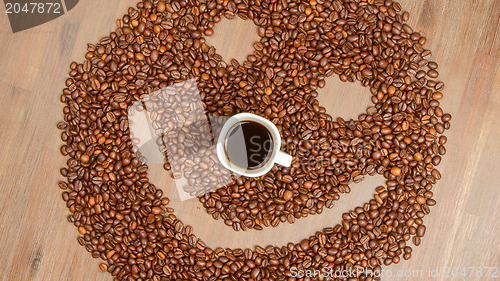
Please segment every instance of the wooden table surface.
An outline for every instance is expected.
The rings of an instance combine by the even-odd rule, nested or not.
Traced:
[[[62,143],[56,124],[63,116],[59,98],[72,60],[82,61],[88,42],[96,42],[115,28],[115,20],[125,13],[132,1],[115,1],[81,0],[77,6],[64,16],[35,28],[12,34],[4,7],[0,8],[0,220],[0,280],[112,280],[111,276],[98,270],[99,260],[92,259],[89,253],[77,243],[77,229],[65,219],[68,212],[56,182],[63,178],[58,172],[66,160],[58,152]],[[430,278],[427,272],[434,269],[478,267],[500,267],[500,172],[498,163],[500,151],[500,59],[500,2],[496,0],[457,1],[439,0],[405,0],[400,3],[410,14],[410,25],[428,36],[427,46],[433,53],[432,59],[439,63],[440,80],[446,82],[442,107],[453,116],[452,127],[448,132],[447,152],[439,168],[443,176],[433,189],[437,203],[425,220],[427,231],[420,247],[414,247],[412,259],[387,268],[395,275],[401,270],[422,271],[421,277],[391,277],[382,280],[499,280],[486,277]],[[296,242],[327,226],[332,226],[340,222],[340,214],[370,199],[376,186],[384,182],[383,178],[375,176],[351,187],[353,192],[343,197],[334,208],[319,215],[298,220],[294,225],[285,224],[262,231],[234,232],[220,221],[211,220],[197,200],[180,202],[167,173],[158,164],[150,167],[151,181],[166,191],[178,216],[193,227],[196,234],[212,247],[252,247],[257,244],[283,245],[290,241]],[[337,77],[331,77],[320,93],[321,102],[333,117],[354,118],[370,105],[369,91],[357,84],[342,83]],[[223,21],[216,26],[214,36],[208,40],[228,62],[233,57],[242,62],[252,50],[252,42],[258,39],[256,29],[251,22],[236,19]]]

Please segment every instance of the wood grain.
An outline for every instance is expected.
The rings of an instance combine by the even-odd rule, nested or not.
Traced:
[[[91,258],[89,253],[76,242],[77,230],[66,219],[68,212],[57,186],[65,159],[59,155],[60,133],[56,128],[57,121],[62,119],[62,106],[59,99],[72,60],[81,61],[86,51],[86,42],[95,42],[115,28],[114,21],[125,13],[131,1],[111,1],[81,0],[79,4],[66,15],[38,27],[12,34],[4,8],[0,8],[0,148],[0,221],[1,231],[0,280],[112,280],[111,276],[98,270],[99,261]],[[482,277],[452,278],[430,278],[424,274],[430,269],[450,267],[470,267],[500,266],[500,200],[499,141],[500,137],[500,42],[499,35],[500,13],[498,0],[455,1],[441,0],[405,0],[400,3],[411,14],[410,25],[428,36],[427,48],[433,51],[432,59],[439,63],[440,79],[446,83],[442,107],[453,115],[452,128],[448,132],[447,154],[439,168],[443,176],[433,189],[437,203],[425,220],[427,231],[420,247],[415,247],[412,259],[387,268],[395,273],[399,270],[423,270],[424,276],[405,278],[391,277],[382,280],[494,280]],[[220,221],[213,221],[195,200],[180,203],[167,173],[159,167],[151,166],[151,181],[166,190],[179,217],[193,226],[195,233],[211,246],[238,247],[252,247],[256,244],[282,245],[289,241],[297,241],[329,225],[340,222],[340,214],[370,198],[375,187],[384,181],[380,177],[367,178],[361,183],[352,187],[352,193],[343,197],[334,208],[319,215],[298,220],[294,225],[281,224],[278,228],[261,231],[233,232]],[[333,117],[354,118],[370,104],[368,90],[357,84],[342,83],[337,77],[331,77],[320,93],[320,101]],[[236,20],[224,20],[216,26],[214,36],[208,40],[227,61],[234,57],[242,62],[252,49],[252,41],[257,39],[256,31],[251,22]]]

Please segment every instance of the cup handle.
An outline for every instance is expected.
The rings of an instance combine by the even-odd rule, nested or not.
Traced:
[[[285,167],[289,167],[291,164],[293,157],[290,155],[282,151],[278,151],[276,155],[275,162],[276,163],[280,165]]]

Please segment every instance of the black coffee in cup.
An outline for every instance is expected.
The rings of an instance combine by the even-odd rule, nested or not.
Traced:
[[[254,121],[243,121],[237,123],[230,128],[224,143],[224,148],[226,156],[229,162],[243,169],[257,169],[265,165],[272,154],[273,148],[273,139],[270,131],[263,125]]]

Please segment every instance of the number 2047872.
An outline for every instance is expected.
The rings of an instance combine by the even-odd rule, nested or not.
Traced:
[[[6,3],[5,5],[7,14],[18,14],[22,13],[29,14],[37,14],[50,13],[57,14],[62,13],[62,8],[60,3]]]

